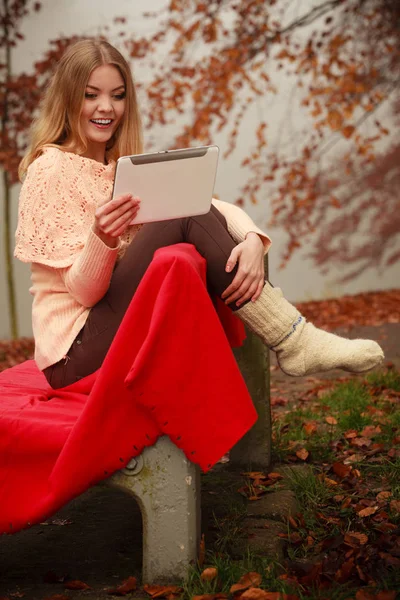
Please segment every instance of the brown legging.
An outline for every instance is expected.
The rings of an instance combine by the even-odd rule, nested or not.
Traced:
[[[153,223],[144,225],[135,237],[114,270],[108,291],[98,303],[92,307],[85,325],[78,335],[64,359],[44,370],[47,380],[54,389],[68,385],[97,370],[101,365],[133,296],[157,249],[183,242],[194,244],[197,250],[207,261],[207,284],[210,293],[220,296],[232,281],[236,273],[236,267],[230,274],[225,271],[226,262],[235,244],[228,232],[225,218],[213,206],[210,212],[204,215]]]

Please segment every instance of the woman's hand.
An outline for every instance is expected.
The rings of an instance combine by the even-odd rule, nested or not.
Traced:
[[[137,214],[140,207],[140,198],[129,194],[125,194],[109,201],[97,208],[95,215],[95,221],[93,229],[94,233],[107,245],[115,248],[118,244],[118,239],[125,231]]]
[[[223,293],[222,297],[227,305],[236,301],[236,305],[239,306],[250,299],[254,302],[260,295],[264,285],[265,280],[264,263],[264,246],[260,238],[256,233],[250,232],[244,241],[239,244],[233,249],[227,262],[226,269],[227,272],[232,271],[238,261],[239,263],[238,270],[233,281]]]

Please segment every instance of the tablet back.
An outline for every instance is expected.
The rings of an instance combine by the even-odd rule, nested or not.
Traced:
[[[125,193],[130,193],[141,198],[141,206],[134,223],[143,223],[204,214],[210,210],[211,203],[216,174],[219,150],[217,146],[200,147],[121,157],[117,162],[113,194],[113,198]]]

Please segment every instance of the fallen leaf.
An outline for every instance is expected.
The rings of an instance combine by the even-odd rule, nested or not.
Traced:
[[[250,572],[243,575],[236,584],[233,584],[230,589],[230,593],[233,594],[237,593],[238,591],[245,590],[251,587],[257,587],[261,584],[262,578],[260,574],[256,572]]]
[[[372,507],[368,507],[361,510],[356,514],[361,517],[366,517],[375,514],[379,507],[377,506],[370,506]]]
[[[81,581],[77,580],[72,580],[64,583],[64,587],[67,589],[72,590],[80,590],[91,589],[89,585]]]
[[[150,585],[146,584],[142,587],[144,591],[153,598],[159,598],[166,597],[170,595],[180,595],[184,590],[180,587],[172,585]]]
[[[376,497],[377,500],[380,501],[384,501],[391,497],[392,496],[392,492],[388,491],[383,491],[379,493],[378,493]]]
[[[348,430],[348,431],[344,433],[344,437],[347,439],[351,439],[357,437],[358,435],[357,431],[353,429],[352,430]]]
[[[270,592],[263,590],[259,588],[250,588],[243,593],[240,598],[244,600],[283,600],[283,595],[279,592]]]
[[[339,462],[334,462],[332,466],[332,468],[334,472],[338,477],[343,478],[347,477],[351,473],[352,469],[351,467]]]
[[[274,480],[283,479],[283,477],[280,473],[272,472],[273,473],[268,473],[268,478]]]
[[[131,576],[124,580],[120,585],[115,588],[107,589],[107,593],[111,595],[119,595],[123,596],[131,592],[132,591],[136,590],[137,584],[137,580],[135,577]]]
[[[317,425],[315,421],[313,421],[311,422],[305,423],[303,424],[303,428],[306,434],[306,435],[310,435],[314,433],[317,429]]]
[[[328,423],[330,425],[337,425],[337,419],[332,416],[327,416],[325,419],[326,423]]]
[[[348,545],[354,548],[356,548],[360,546],[361,545],[365,545],[368,541],[368,536],[365,534],[358,532],[350,531],[345,534],[344,538],[344,542]]]
[[[200,576],[202,581],[211,581],[216,577],[218,573],[217,569],[213,567],[209,567],[209,568],[204,569]]]
[[[296,452],[296,456],[302,460],[304,461],[308,458],[309,454],[309,452],[304,448],[302,448],[297,451]]]
[[[214,594],[207,594],[194,596],[190,599],[193,600],[218,600],[227,599],[229,595],[221,593],[216,593]]]
[[[384,590],[386,591],[381,591],[376,594],[376,600],[396,600],[397,592],[394,590],[390,591],[388,590]]]
[[[366,590],[362,589],[361,589],[357,591],[355,596],[356,600],[375,600],[375,595],[371,593]]]
[[[390,508],[391,512],[396,513],[400,513],[400,500],[392,500],[390,503]]]
[[[366,437],[373,437],[378,434],[382,433],[382,431],[379,425],[375,426],[371,425],[368,425],[364,427],[364,428],[361,432],[361,436]]]

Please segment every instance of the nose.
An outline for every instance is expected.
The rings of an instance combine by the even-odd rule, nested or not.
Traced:
[[[98,111],[105,113],[109,113],[112,112],[113,108],[112,102],[110,97],[106,95],[103,95],[99,97]]]

